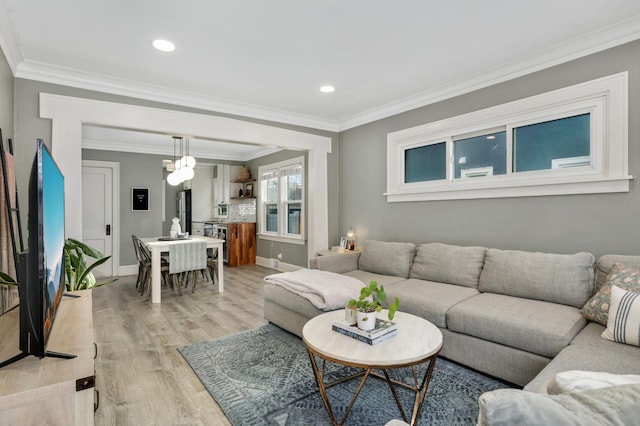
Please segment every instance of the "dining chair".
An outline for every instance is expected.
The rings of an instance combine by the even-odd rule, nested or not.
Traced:
[[[189,281],[193,281],[195,286],[195,282],[197,278],[196,273],[207,268],[207,253],[206,242],[195,240],[172,244],[169,248],[169,268],[170,280],[178,290],[180,296],[182,293],[182,286],[188,286]]]
[[[141,265],[143,265],[143,273],[141,279],[141,284],[139,291],[141,295],[146,295],[147,301],[150,297],[151,269],[151,253],[145,244],[138,238],[136,238],[137,246],[139,252],[142,260]],[[169,284],[169,261],[165,258],[161,256],[161,267],[160,265],[161,278],[165,285]]]
[[[144,260],[140,251],[139,244],[139,238],[135,235],[132,234],[132,240],[137,261],[138,261],[138,271],[136,283],[136,288],[138,288],[142,285],[142,281],[144,278],[146,273],[146,269],[151,266],[146,264],[145,264]]]
[[[218,248],[213,248],[209,254],[208,252],[207,261],[207,271],[213,285],[215,285],[217,280],[219,282],[218,275],[218,260],[219,262],[218,253]],[[196,281],[193,285],[193,292],[195,289]]]

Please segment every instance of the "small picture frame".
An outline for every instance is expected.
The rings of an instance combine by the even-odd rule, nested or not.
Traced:
[[[149,188],[139,187],[132,187],[131,198],[131,205],[132,211],[149,211]]]
[[[347,238],[345,237],[341,237],[340,240],[340,247],[343,249],[347,249]]]
[[[246,198],[250,198],[253,197],[253,183],[248,183],[247,185],[246,183],[244,195]]]

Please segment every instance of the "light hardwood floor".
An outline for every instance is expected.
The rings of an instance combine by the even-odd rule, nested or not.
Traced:
[[[254,265],[225,269],[225,292],[220,295],[210,282],[199,281],[194,294],[190,288],[181,296],[163,287],[162,304],[152,304],[139,295],[135,287],[135,276],[122,277],[116,282],[93,290],[94,332],[97,345],[96,372],[96,386],[100,395],[100,406],[95,416],[95,425],[230,425],[227,419],[178,351],[177,347],[236,333],[266,324],[263,315],[263,277],[278,271]]]

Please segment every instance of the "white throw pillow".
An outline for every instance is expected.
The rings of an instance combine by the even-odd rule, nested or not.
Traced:
[[[547,386],[547,392],[550,396],[570,392],[577,392],[619,385],[634,384],[640,384],[640,375],[625,375],[600,372],[573,370],[557,373],[549,382]]]
[[[640,294],[626,291],[616,286],[612,286],[611,297],[611,301],[608,314],[607,328],[601,335],[603,338],[617,342],[636,346],[640,346]]]

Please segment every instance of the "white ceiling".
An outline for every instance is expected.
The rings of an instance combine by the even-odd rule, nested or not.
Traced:
[[[312,1],[278,0],[192,0],[188,2],[160,0],[4,0],[0,6],[0,43],[15,76],[119,94],[329,130],[338,131],[521,75],[616,45],[640,38],[640,0],[538,0],[534,1],[488,0],[433,1],[429,0],[334,0]],[[160,53],[150,46],[154,38],[171,39],[177,47],[174,53]],[[322,94],[318,88],[326,83],[337,87],[333,94]]]

